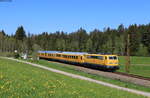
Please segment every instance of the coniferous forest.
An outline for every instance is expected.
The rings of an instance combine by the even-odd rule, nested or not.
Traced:
[[[62,31],[50,32],[40,32],[42,33],[38,34],[37,35],[35,31],[34,34],[27,32],[26,31],[23,26],[18,27],[14,35],[7,35],[7,31],[6,33],[5,30],[1,30],[0,33],[0,52],[3,53],[13,53],[16,49],[19,53],[23,53],[27,52],[31,55],[34,50],[38,50],[63,51],[73,51],[95,53],[108,53],[122,55],[126,55],[127,37],[129,33],[130,37],[129,35],[130,44],[129,42],[130,55],[133,56],[150,56],[150,24],[142,25],[133,24],[128,27],[124,27],[124,25],[120,24],[117,29],[112,29],[109,27],[104,29],[103,31],[96,29],[88,33],[85,29],[81,28],[74,32],[66,32]]]

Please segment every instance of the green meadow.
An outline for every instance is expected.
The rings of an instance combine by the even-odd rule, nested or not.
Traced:
[[[19,63],[15,61],[0,59],[0,98],[47,98],[51,97],[56,98],[78,98],[76,97],[83,98],[130,98],[144,98],[144,96],[142,96],[123,91],[122,91],[112,88],[107,87],[93,83],[82,80],[71,78],[67,76],[62,75],[45,70],[28,65],[27,64]]]
[[[128,73],[133,74],[134,74],[146,77],[149,77],[150,79],[150,57],[139,57],[134,56],[130,57],[130,62],[131,62],[129,70],[131,71]],[[124,72],[125,72],[125,64],[126,62],[125,57],[121,56],[120,58],[119,56],[119,59],[120,70],[117,71]]]
[[[48,67],[60,70],[71,73],[80,75],[88,77],[94,79],[110,83],[124,87],[134,89],[140,90],[148,92],[150,92],[150,88],[149,87],[145,87],[137,85],[131,83],[123,82],[119,80],[115,80],[99,76],[100,75],[95,75],[87,73],[77,70],[73,67],[76,67],[72,65],[68,66],[65,66],[63,63],[49,62],[46,60],[41,60],[34,62],[36,61],[28,60],[30,62],[35,63]]]

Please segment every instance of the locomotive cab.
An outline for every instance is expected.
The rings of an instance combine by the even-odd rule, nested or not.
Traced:
[[[105,57],[105,65],[109,68],[115,69],[119,69],[118,60],[118,56],[116,55],[108,55],[106,56]]]

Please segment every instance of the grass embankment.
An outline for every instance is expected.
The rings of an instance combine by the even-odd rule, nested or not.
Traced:
[[[33,67],[33,66],[8,60],[0,59],[0,85],[0,98],[9,98],[13,97],[14,98],[18,97],[31,98],[37,98],[41,97],[46,98],[44,97],[69,98],[74,98],[78,97],[85,98],[85,97],[92,98],[98,97],[107,98],[145,98],[142,96],[123,91],[107,87],[93,83],[89,82],[83,80],[75,79],[62,75],[45,70],[39,68]]]
[[[43,65],[44,66],[45,66],[61,70],[66,72],[70,72],[71,73],[80,75],[84,76],[98,80],[110,83],[124,87],[135,89],[145,91],[150,92],[150,88],[137,85],[131,83],[123,82],[118,80],[114,80],[107,78],[96,75],[90,74],[76,70],[74,67],[75,66],[69,65],[71,66],[63,66],[64,64],[63,63],[61,64],[62,63],[49,62],[46,60],[40,60],[37,62],[29,61],[31,62]]]
[[[139,76],[149,77],[150,79],[150,57],[137,57],[134,56],[130,57],[131,62],[130,69],[130,73],[132,74],[141,75]],[[117,71],[124,72],[125,72],[125,65],[126,61],[125,63],[125,57],[121,56],[122,57],[119,57],[120,66],[120,70]]]

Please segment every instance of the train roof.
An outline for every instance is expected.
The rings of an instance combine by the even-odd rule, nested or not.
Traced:
[[[64,54],[77,55],[87,55],[85,54],[92,55],[114,55],[109,53],[105,53],[91,54],[90,52],[90,54],[86,52],[74,52],[60,51],[38,51],[38,53],[60,53]]]
[[[60,51],[38,51],[38,53],[60,53]]]
[[[61,53],[68,54],[76,55],[80,55],[89,54],[87,52],[63,52]]]
[[[56,51],[38,51],[38,53],[58,53],[69,54],[76,55],[80,55],[89,54],[86,52],[68,52]]]

